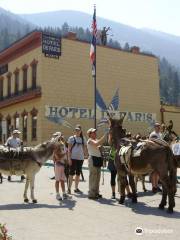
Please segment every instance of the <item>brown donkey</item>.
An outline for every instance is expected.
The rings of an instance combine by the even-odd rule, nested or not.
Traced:
[[[160,177],[162,184],[163,190],[161,203],[159,205],[159,209],[164,209],[167,199],[168,195],[169,203],[168,212],[172,213],[175,206],[175,202],[174,197],[176,190],[176,172],[177,170],[176,165],[173,159],[173,155],[171,150],[169,146],[150,141],[147,140],[143,147],[139,157],[133,157],[131,153],[125,163],[122,163],[120,159],[119,152],[120,148],[124,145],[125,130],[122,127],[123,117],[119,120],[114,119],[110,118],[110,134],[112,139],[111,143],[117,150],[115,161],[116,166],[120,183],[120,192],[121,196],[119,201],[120,205],[124,203],[125,197],[126,176],[129,175],[129,183],[132,189],[133,195],[132,202],[137,202],[136,190],[134,180],[134,175],[144,174],[148,174],[153,171],[157,171]]]

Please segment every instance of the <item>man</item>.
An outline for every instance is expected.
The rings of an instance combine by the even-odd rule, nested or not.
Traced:
[[[21,146],[22,145],[22,141],[20,140],[19,135],[21,132],[18,130],[13,130],[12,136],[8,138],[5,144],[7,146],[11,148],[17,148]],[[21,181],[23,181],[25,178],[23,174],[21,177]],[[8,181],[11,181],[11,176],[8,176]]]
[[[70,167],[69,176],[68,189],[68,193],[71,194],[71,190],[73,179],[74,174],[75,176],[75,188],[74,192],[77,193],[81,194],[83,192],[78,189],[80,179],[80,175],[82,171],[82,167],[84,159],[84,155],[86,154],[87,149],[86,144],[87,146],[86,140],[83,136],[82,133],[82,129],[78,126],[76,126],[74,130],[75,132],[75,134],[69,137],[68,142],[68,162]]]
[[[161,126],[157,121],[154,125],[154,131],[150,133],[149,138],[152,139],[153,139],[153,138],[162,140]]]
[[[158,187],[159,178],[159,174],[155,171],[153,171],[151,175],[152,188],[152,192],[155,193],[159,191],[159,192],[163,191]],[[161,127],[161,126],[158,122],[156,123],[155,123],[154,127],[154,131],[149,135],[149,139],[151,140],[156,139],[162,140]]]
[[[97,139],[96,132],[97,130],[93,128],[90,128],[87,132],[87,134],[89,138],[87,142],[87,147],[89,156],[88,161],[89,159],[89,187],[88,198],[91,199],[97,199],[102,198],[102,195],[99,194],[99,190],[101,171],[101,167],[103,163],[101,153],[99,149],[104,140],[106,139],[107,135],[108,134],[104,134],[100,139]]]

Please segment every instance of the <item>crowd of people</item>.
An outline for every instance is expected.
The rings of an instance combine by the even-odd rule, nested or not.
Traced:
[[[74,193],[79,194],[84,193],[79,189],[80,176],[82,173],[82,168],[84,159],[88,159],[89,173],[89,184],[88,199],[96,199],[103,198],[99,190],[101,174],[101,168],[103,165],[103,161],[101,149],[101,145],[107,140],[110,145],[112,136],[107,129],[103,136],[97,139],[97,129],[93,128],[88,129],[87,133],[88,139],[84,136],[81,125],[76,125],[73,134],[66,140],[62,132],[57,132],[53,134],[52,138],[58,138],[58,143],[53,153],[54,166],[56,199],[59,200],[65,199],[72,194],[73,181],[74,179]],[[148,137],[144,137],[139,134],[133,136],[130,132],[126,133],[126,138],[136,141],[136,147],[147,138],[151,139],[157,139],[165,141],[169,143],[172,141],[172,136],[177,139],[172,147],[172,149],[180,154],[180,148],[179,139],[173,129],[173,123],[171,120],[167,127],[163,124],[155,123],[154,130],[150,133]],[[111,199],[116,199],[116,191],[120,192],[119,185],[118,186],[118,190],[116,190],[116,183],[117,171],[115,165],[115,161],[116,149],[111,145],[107,167],[109,170],[111,175],[110,182],[112,193]],[[22,142],[19,137],[20,131],[14,130],[11,137],[7,141],[5,145],[9,147],[17,148],[22,146]],[[155,193],[162,190],[159,186],[159,174],[155,171],[150,175],[150,180],[152,184],[152,192]],[[127,177],[126,182],[126,192],[129,199],[132,196]],[[21,180],[23,180],[25,176],[21,175]],[[8,176],[8,180],[11,181],[11,176]],[[65,187],[67,181],[67,191]]]
[[[74,130],[74,135],[70,136],[65,145],[63,136],[63,142],[67,152],[67,162],[69,166],[68,176],[68,186],[67,193],[71,194],[72,190],[72,186],[74,175],[75,177],[75,183],[74,192],[81,194],[82,192],[79,188],[79,181],[84,159],[88,157],[89,171],[89,184],[88,199],[97,199],[102,197],[99,191],[99,187],[101,172],[101,167],[103,166],[103,162],[101,150],[100,146],[104,143],[108,135],[108,142],[111,143],[111,135],[106,133],[100,138],[97,138],[97,130],[91,127],[87,132],[88,139],[86,142],[86,138],[83,135],[82,129],[80,125],[77,125]],[[130,139],[135,139],[136,143],[136,147],[140,143],[146,139],[157,139],[169,142],[172,136],[167,136],[167,133],[172,133],[176,139],[178,139],[176,133],[172,130],[173,126],[172,120],[166,128],[164,124],[155,123],[153,131],[146,138],[138,134],[134,136],[129,132],[125,136]],[[109,155],[108,168],[111,174],[110,182],[112,193],[111,199],[116,199],[116,191],[120,191],[119,188],[116,190],[116,180],[117,172],[114,161],[115,159],[116,150],[112,145]],[[152,184],[152,192],[154,193],[162,191],[159,185],[159,174],[155,171],[150,175],[150,180]],[[55,164],[55,178],[56,182],[55,184],[57,187],[60,177],[60,172],[62,171],[57,171],[58,165],[58,161],[61,161],[61,157],[57,161],[57,158],[53,157]],[[128,181],[128,177],[126,180],[126,192],[129,199],[132,195]],[[56,188],[56,195],[57,199],[61,199],[58,188]],[[63,196],[67,197],[64,188],[62,187]],[[67,180],[64,175],[63,173],[62,181]],[[62,138],[62,134],[60,133],[61,138]],[[63,171],[65,172],[65,167]],[[180,146],[180,144],[177,145]]]

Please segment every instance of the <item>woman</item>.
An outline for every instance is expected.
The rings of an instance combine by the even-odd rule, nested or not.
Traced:
[[[95,199],[102,198],[102,195],[99,194],[99,190],[101,171],[101,167],[103,164],[101,153],[99,149],[99,148],[105,139],[106,135],[105,133],[100,139],[97,139],[96,132],[97,130],[93,128],[90,128],[87,132],[87,134],[89,138],[87,142],[87,147],[89,156],[88,161],[89,159],[89,187],[88,198],[91,199]]]
[[[68,160],[70,168],[69,175],[68,189],[68,193],[71,194],[71,189],[73,181],[73,177],[75,174],[75,188],[74,192],[80,194],[83,192],[78,188],[80,179],[80,175],[82,171],[82,166],[84,161],[84,157],[87,151],[86,144],[86,139],[83,137],[81,128],[78,124],[75,129],[75,134],[68,138]]]

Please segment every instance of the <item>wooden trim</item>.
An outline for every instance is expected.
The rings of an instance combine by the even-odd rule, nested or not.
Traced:
[[[166,110],[163,112],[174,113],[180,114],[180,111],[176,111]]]
[[[11,78],[12,77],[12,73],[10,72],[9,71],[6,75],[7,78]]]
[[[38,112],[38,111],[34,106],[33,108],[30,113],[32,114],[30,115],[34,116],[32,117],[37,116]]]
[[[21,69],[24,70],[28,69],[29,66],[26,64],[24,64]]]
[[[33,32],[27,36],[20,40],[15,43],[11,46],[0,53],[0,65],[2,65],[14,60],[31,51],[41,46],[41,38],[42,33],[37,31],[35,32]]]
[[[14,75],[19,74],[20,70],[19,68],[16,68],[14,72],[12,73],[16,74]]]
[[[9,120],[11,120],[11,116],[8,114],[6,118],[7,122]]]
[[[13,116],[14,119],[19,118],[20,114],[16,111],[16,112]]]
[[[22,117],[28,116],[28,112],[24,109],[24,110],[21,114]]]
[[[37,98],[41,97],[41,91],[40,89],[36,89],[34,90],[33,90],[29,92],[24,93],[24,94],[19,96],[15,96],[11,98],[9,98],[6,100],[0,102],[0,109],[10,106],[14,105],[18,103],[20,103],[31,100]]]
[[[33,60],[30,64],[31,68],[33,65],[37,65],[38,63],[39,62],[35,59],[33,59]]]

